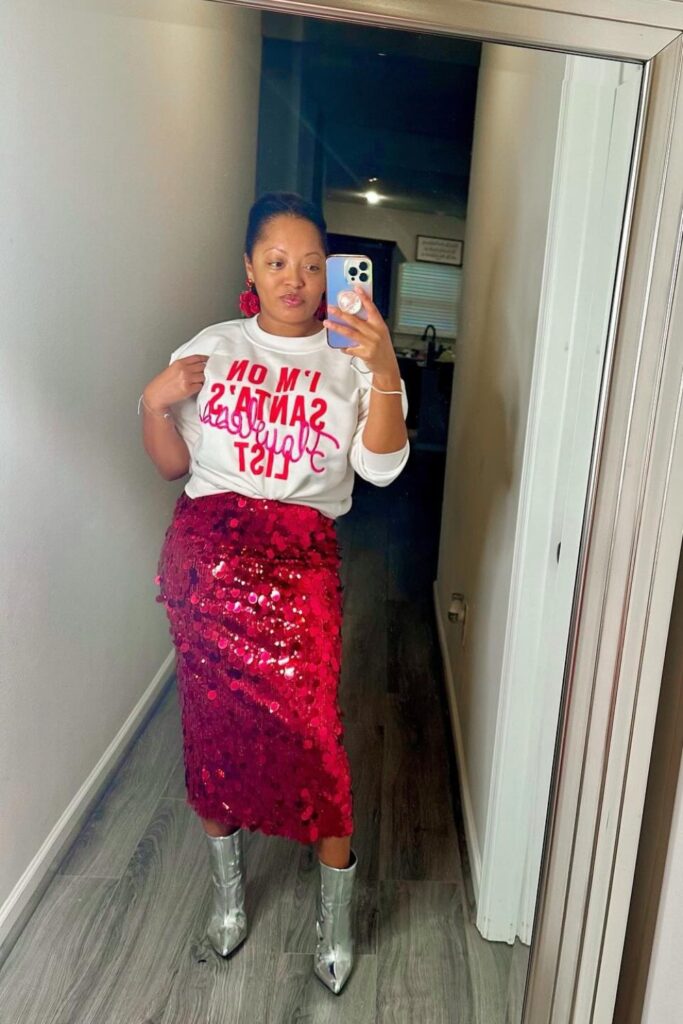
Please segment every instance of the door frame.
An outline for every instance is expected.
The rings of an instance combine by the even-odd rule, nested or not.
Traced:
[[[521,1024],[604,1024],[612,1018],[627,919],[683,524],[683,429],[680,416],[683,361],[683,300],[679,277],[683,197],[683,4],[669,0],[551,0],[491,0],[326,0],[207,0],[264,10],[414,31],[450,34],[486,41],[558,50],[643,63],[643,78],[633,156],[606,351],[569,634],[539,887]]]

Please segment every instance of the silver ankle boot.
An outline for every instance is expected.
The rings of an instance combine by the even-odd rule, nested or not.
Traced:
[[[346,868],[333,868],[319,860],[320,880],[316,904],[316,921],[317,943],[314,959],[314,972],[335,995],[340,992],[352,970],[354,940],[352,932],[352,900],[357,862],[355,851],[351,848],[349,864]]]
[[[231,952],[246,938],[248,929],[245,908],[245,879],[242,840],[242,829],[226,836],[211,836],[205,832],[208,844],[213,884],[213,911],[207,929],[207,934],[215,950],[222,956],[227,956]]]

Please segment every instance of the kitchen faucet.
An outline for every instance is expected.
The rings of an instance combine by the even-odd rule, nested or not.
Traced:
[[[427,335],[431,330],[431,336],[427,344],[427,366],[431,366],[434,361],[440,356],[446,347],[440,345],[436,346],[436,331],[434,325],[428,324],[424,329],[421,340],[425,342]]]

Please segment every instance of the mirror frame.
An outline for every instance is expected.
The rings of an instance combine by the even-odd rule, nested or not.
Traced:
[[[282,13],[555,50],[642,63],[643,73],[622,237],[620,246],[569,633],[552,780],[521,1024],[603,1024],[612,1021],[631,893],[678,558],[683,528],[683,430],[680,416],[683,361],[683,301],[678,276],[682,237],[683,177],[683,4],[669,0],[553,0],[553,10],[538,0],[422,0],[297,0],[208,0]]]

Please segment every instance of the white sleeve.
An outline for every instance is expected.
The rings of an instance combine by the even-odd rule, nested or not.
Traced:
[[[392,452],[380,453],[369,450],[362,441],[362,435],[368,418],[370,398],[372,389],[368,386],[363,388],[360,392],[358,421],[352,439],[349,455],[350,462],[355,472],[364,479],[378,486],[386,486],[396,479],[406,465],[410,451],[410,444],[408,439],[402,449]],[[402,395],[400,399],[404,421],[407,417],[408,405],[405,383],[401,377],[400,384]]]
[[[200,425],[197,408],[197,401],[198,395],[193,395],[178,402],[171,404],[170,409],[176,426],[191,453],[200,435]],[[169,366],[178,358],[190,354],[189,347],[196,339],[194,338],[182,345],[171,354],[169,361]]]

